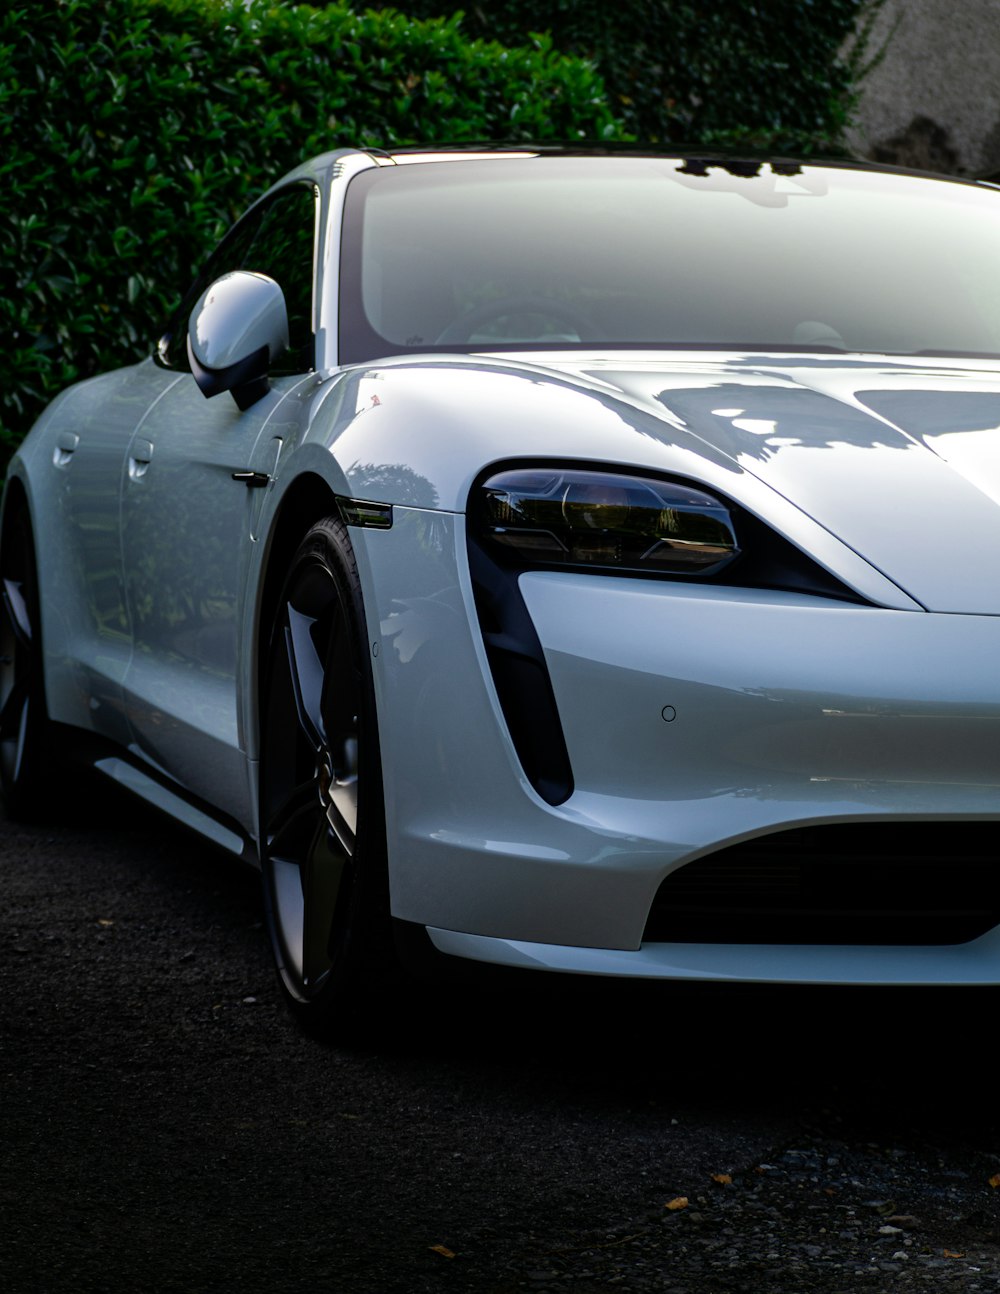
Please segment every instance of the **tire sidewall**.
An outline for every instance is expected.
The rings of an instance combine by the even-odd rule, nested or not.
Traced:
[[[17,775],[10,776],[0,761],[0,786],[8,815],[14,819],[32,820],[44,813],[46,789],[50,781],[51,743],[45,695],[40,615],[40,595],[32,525],[25,506],[20,506],[5,521],[0,558],[0,578],[20,576],[32,638],[29,654],[20,644],[15,646],[15,672],[19,669],[27,670],[28,720]]]
[[[260,836],[265,917],[280,984],[291,1011],[310,1032],[328,1034],[344,1031],[368,1011],[372,997],[378,993],[392,961],[381,761],[373,675],[360,582],[349,534],[340,519],[330,517],[314,525],[298,547],[282,586],[269,636],[261,699]],[[284,652],[285,611],[290,595],[305,573],[319,565],[332,577],[341,611],[347,619],[352,663],[359,677],[358,826],[350,889],[344,900],[343,918],[338,912],[331,941],[332,967],[323,985],[314,995],[305,993],[295,974],[284,963],[277,919],[266,826],[270,801],[269,788],[270,760],[278,756],[268,748],[277,652]]]

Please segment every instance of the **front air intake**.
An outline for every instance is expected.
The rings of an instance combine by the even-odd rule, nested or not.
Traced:
[[[971,941],[1000,923],[1000,824],[992,822],[836,824],[794,829],[754,839],[687,863],[669,875],[660,886],[647,922],[643,941],[745,944],[946,945]]]

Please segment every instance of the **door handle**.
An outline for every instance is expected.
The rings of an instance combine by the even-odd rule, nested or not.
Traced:
[[[143,440],[135,440],[132,445],[128,463],[128,475],[131,480],[136,481],[142,478],[149,467],[154,448],[151,442]]]
[[[58,435],[55,447],[53,451],[53,465],[61,468],[68,466],[79,442],[79,436],[74,433],[64,431]]]

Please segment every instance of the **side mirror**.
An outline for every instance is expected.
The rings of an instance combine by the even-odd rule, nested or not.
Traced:
[[[268,371],[272,363],[289,345],[287,313],[283,293],[276,282],[263,274],[237,270],[223,276],[211,284],[202,295],[189,317],[187,346],[192,372],[201,391],[207,399],[229,389],[240,411],[248,408],[269,391]]]

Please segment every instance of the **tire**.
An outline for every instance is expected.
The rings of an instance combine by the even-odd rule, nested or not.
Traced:
[[[368,1031],[378,1019],[396,970],[391,938],[381,768],[371,661],[359,580],[348,532],[340,521],[330,517],[311,528],[292,561],[279,598],[268,648],[261,713],[260,834],[265,913],[279,980],[289,1008],[307,1031],[333,1039]]]
[[[30,519],[23,505],[13,514],[5,528],[0,556],[0,785],[9,817],[22,820],[40,817],[46,806],[46,788],[52,789],[50,727],[46,712],[41,643],[37,571]]]

